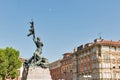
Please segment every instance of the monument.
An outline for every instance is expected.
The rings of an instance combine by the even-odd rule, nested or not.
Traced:
[[[48,59],[47,59],[40,54],[42,54],[42,50],[43,44],[40,40],[40,38],[35,36],[34,22],[32,21],[31,20],[30,25],[29,34],[27,35],[28,37],[31,36],[33,37],[33,42],[35,43],[36,47],[36,48],[35,52],[34,52],[32,57],[24,62],[24,68],[22,80],[52,80],[50,75],[49,66]]]

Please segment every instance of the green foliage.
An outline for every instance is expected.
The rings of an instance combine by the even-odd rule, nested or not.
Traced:
[[[6,49],[0,49],[0,77],[1,75],[3,79],[8,78],[14,79],[15,78],[18,76],[18,70],[22,65],[22,63],[19,57],[19,51],[16,50],[12,48],[7,47]]]
[[[1,76],[5,76],[7,71],[6,67],[7,69],[7,63],[8,63],[6,59],[5,51],[2,49],[0,49],[0,74]]]

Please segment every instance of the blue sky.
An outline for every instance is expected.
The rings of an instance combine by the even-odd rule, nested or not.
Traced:
[[[34,51],[35,51],[36,47],[32,40],[32,37],[27,37],[29,26],[29,22],[33,19],[35,24],[35,28],[36,36],[40,37],[44,45],[43,47],[43,51],[42,55],[47,58],[48,58],[50,62],[62,58],[62,54],[63,54],[67,52],[72,52],[74,48],[82,44],[89,43],[87,42],[91,42],[96,38],[100,38],[99,33],[101,33],[102,38],[109,40],[120,40],[120,0],[0,0],[0,48],[4,48],[8,46],[16,49],[20,51],[22,57],[29,58],[32,56]]]

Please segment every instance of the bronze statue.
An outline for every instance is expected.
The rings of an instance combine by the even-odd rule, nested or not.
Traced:
[[[37,48],[35,52],[36,53],[40,53],[41,55],[42,51],[43,44],[44,43],[40,42],[40,38],[38,36],[37,39],[33,38],[34,43],[35,43]]]
[[[41,42],[39,37],[36,38],[35,35],[34,26],[34,22],[33,21],[29,23],[31,24],[29,31],[30,33],[26,36],[30,36],[33,35],[33,40],[35,44],[37,49],[35,51],[33,55],[30,59],[25,62],[25,66],[29,67],[31,65],[35,66],[39,66],[43,68],[48,68],[49,67],[48,62],[49,61],[45,58],[41,56],[42,52],[43,43]]]

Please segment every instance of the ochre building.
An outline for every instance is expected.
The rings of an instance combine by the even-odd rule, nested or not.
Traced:
[[[120,80],[120,41],[105,40],[101,39],[95,39],[93,43],[88,43],[84,45],[82,45],[78,47],[76,53],[75,51],[74,56],[76,56],[76,61],[77,65],[76,74],[73,75],[76,75],[76,80]]]

